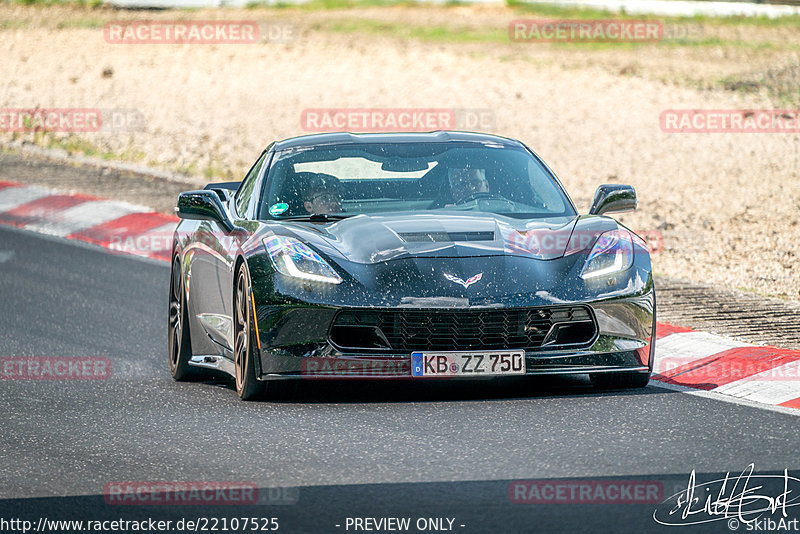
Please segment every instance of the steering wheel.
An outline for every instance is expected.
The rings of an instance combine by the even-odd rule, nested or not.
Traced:
[[[490,200],[500,200],[508,203],[510,201],[504,197],[500,195],[489,192],[475,192],[456,202],[455,201],[455,205],[463,204],[472,201],[483,200],[481,199]]]

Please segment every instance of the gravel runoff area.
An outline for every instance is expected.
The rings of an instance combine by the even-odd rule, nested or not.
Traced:
[[[729,75],[743,80],[782,76],[800,62],[797,47],[758,44],[796,39],[797,28],[723,27],[717,39],[732,45],[662,46],[576,46],[471,41],[462,43],[397,36],[398,25],[459,24],[469,31],[495,25],[502,33],[518,14],[503,7],[400,8],[347,11],[243,10],[172,12],[65,11],[5,5],[0,8],[0,35],[5,51],[0,57],[0,108],[90,108],[135,110],[142,120],[124,132],[83,134],[63,140],[79,148],[84,141],[114,156],[170,170],[184,170],[196,176],[240,175],[270,140],[302,134],[301,113],[308,108],[439,108],[489,111],[491,120],[480,129],[520,139],[539,153],[557,173],[581,210],[586,211],[596,186],[602,183],[631,183],[641,199],[638,211],[618,218],[636,230],[657,230],[663,234],[663,249],[653,257],[656,273],[800,301],[800,224],[800,133],[664,133],[659,126],[660,112],[671,109],[772,109],[783,104],[765,91],[749,92],[726,90],[714,82]],[[111,19],[257,19],[274,27],[292,28],[290,38],[249,45],[126,45],[106,43],[101,26]],[[176,193],[171,185],[153,205],[166,212]],[[5,134],[1,140],[31,141],[34,134]],[[800,95],[797,75],[780,81]],[[0,168],[2,179],[19,179],[9,169]]]

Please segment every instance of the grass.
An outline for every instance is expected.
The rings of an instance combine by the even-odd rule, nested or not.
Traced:
[[[764,16],[756,17],[734,16],[717,17],[703,16],[692,17],[691,20],[722,25],[733,26],[748,26],[768,28],[781,28],[785,27],[789,28],[800,29],[800,15],[789,15],[775,18],[769,18]]]
[[[343,18],[329,21],[317,25],[314,29],[340,33],[377,35],[439,43],[511,43],[507,27],[498,28],[489,26],[477,27],[465,27],[434,25],[411,25],[364,18]],[[788,48],[800,50],[800,45],[791,43],[776,44],[771,42],[753,42],[736,39],[727,39],[700,36],[696,38],[667,38],[657,41],[622,42],[584,41],[542,42],[534,40],[515,42],[519,47],[546,44],[559,48],[589,50],[632,49],[649,46],[677,48],[678,47],[725,47],[756,51],[769,51],[784,50]]]
[[[717,84],[726,90],[746,94],[758,93],[764,89],[778,106],[794,107],[800,104],[800,65],[791,65],[783,68],[772,69],[761,72],[747,73],[724,77],[717,80]]]
[[[585,50],[634,49],[644,46],[658,46],[674,48],[687,47],[725,47],[756,51],[800,50],[800,45],[788,42],[752,41],[741,39],[725,39],[714,36],[704,36],[706,27],[729,25],[746,26],[791,27],[800,29],[800,16],[791,16],[778,19],[736,17],[661,17],[650,15],[632,15],[591,8],[563,6],[552,4],[533,4],[518,0],[505,0],[513,14],[509,16],[509,23],[514,15],[555,19],[595,20],[602,19],[647,20],[662,22],[665,27],[666,38],[653,42],[602,42],[580,41],[548,43],[552,46]],[[459,26],[397,23],[358,17],[355,13],[353,17],[332,20],[316,25],[314,29],[341,33],[377,35],[439,43],[509,43],[508,26],[499,27],[490,25]],[[304,11],[343,9],[354,10],[361,8],[411,6],[424,7],[427,3],[404,0],[311,0],[304,4],[284,3],[272,6],[252,2],[250,9],[292,9]],[[518,44],[542,44],[532,40]],[[444,5],[461,6],[461,1]],[[690,35],[679,35],[682,30]]]
[[[89,157],[93,157],[107,161],[116,160],[135,162],[140,162],[144,160],[145,156],[144,152],[133,150],[118,152],[107,151],[88,141],[76,135],[71,135],[64,137],[56,136],[49,132],[35,132],[33,142],[38,145],[47,148],[65,150],[72,154],[80,154]]]
[[[177,173],[189,176],[195,176],[199,175],[197,162],[194,161],[186,165],[179,166],[174,169]],[[149,162],[149,166],[156,167],[163,167],[163,165],[157,161],[153,160]]]
[[[221,179],[224,181],[233,181],[241,178],[240,174],[234,172],[230,169],[222,166],[219,162],[222,158],[215,158],[213,155],[209,157],[209,161],[202,170],[202,175],[208,180],[217,179]]]
[[[512,14],[529,17],[535,16],[554,19],[596,20],[600,19],[649,20],[672,24],[703,26],[767,27],[772,28],[784,27],[800,29],[800,16],[788,16],[771,19],[764,17],[714,17],[706,16],[684,17],[664,17],[652,15],[634,15],[593,8],[541,3],[531,3],[520,0],[505,0]],[[328,29],[339,32],[384,33],[400,37],[408,37],[437,42],[508,42],[507,29],[488,26],[465,28],[421,25],[412,27],[401,24],[388,24],[355,19],[337,23]],[[456,7],[470,5],[460,0],[452,0],[441,4],[412,0],[311,0],[301,3],[279,1],[275,4],[256,1],[246,4],[247,9],[269,11],[292,10],[299,11],[356,10],[368,8],[419,7],[429,6],[439,8]],[[768,50],[777,47],[772,43],[754,43],[741,40],[724,40],[713,37],[705,38],[666,38],[657,43],[625,43],[601,42],[559,43],[559,46],[576,46],[601,49],[619,46],[633,47],[656,44],[676,47],[687,46],[730,46]],[[12,4],[43,6],[72,6],[94,8],[106,7],[103,0],[6,0]],[[97,28],[103,25],[101,21],[91,18],[74,20],[61,20],[56,27],[60,29],[79,27]],[[800,45],[781,43],[780,48],[800,49]],[[0,27],[6,28],[14,25],[14,20],[0,22]],[[176,11],[190,12],[195,9],[187,8]]]
[[[84,28],[92,29],[103,28],[104,22],[95,18],[74,18],[72,19],[67,19],[57,22],[56,28],[60,30],[65,29],[86,29]]]
[[[7,0],[7,3],[34,6],[42,6],[46,7],[53,6],[73,6],[94,8],[103,7],[104,1],[102,0]]]
[[[66,151],[71,155],[80,155],[107,161],[118,161],[146,164],[151,167],[167,169],[188,176],[201,176],[210,181],[215,179],[227,181],[239,180],[244,169],[226,167],[222,165],[223,158],[218,156],[214,151],[210,151],[205,165],[197,161],[182,165],[166,165],[162,162],[151,160],[145,162],[146,156],[144,152],[134,149],[117,152],[107,150],[76,134],[64,135],[57,135],[53,132],[44,130],[23,134],[14,134],[11,139],[15,141],[24,136],[31,136],[26,139],[37,146],[49,149],[58,149]]]
[[[30,25],[28,21],[20,20],[15,20],[4,20],[0,21],[0,30],[11,30],[22,29],[26,28]]]
[[[349,9],[383,7],[412,6],[418,6],[425,5],[425,2],[420,2],[412,0],[311,0],[301,3],[287,2],[279,1],[274,4],[256,1],[247,3],[246,7],[250,9],[292,9],[312,11]],[[461,5],[459,3],[448,5]]]
[[[201,165],[197,160],[183,165],[171,166],[170,169],[177,173],[189,176],[201,176],[208,181],[231,181],[240,180],[244,171],[241,169],[234,169],[221,165],[222,158],[215,156],[212,151],[208,157],[207,163]],[[149,165],[155,167],[164,167],[163,163],[155,161],[151,161]]]
[[[783,27],[800,29],[800,15],[793,15],[774,18],[762,17],[728,16],[723,17],[700,15],[692,17],[665,17],[643,14],[635,15],[588,7],[567,6],[543,3],[532,3],[521,0],[506,0],[506,5],[514,12],[521,15],[535,15],[551,18],[567,18],[589,20],[613,18],[617,19],[658,20],[666,22],[691,22],[735,26],[748,26],[774,28]],[[440,7],[459,7],[471,4],[462,0],[447,0],[443,3],[437,3],[421,0],[310,0],[301,3],[279,0],[275,4],[256,0],[246,4],[247,9],[317,11],[355,9],[383,7],[422,7],[429,5]],[[105,7],[104,0],[6,0],[6,3],[36,6],[74,6],[94,8]],[[174,8],[183,11],[194,11],[198,8]]]
[[[762,17],[696,15],[691,17],[665,17],[656,15],[619,13],[607,10],[588,7],[565,6],[556,4],[532,3],[521,0],[506,0],[506,5],[514,12],[520,15],[536,15],[548,18],[562,18],[588,20],[607,19],[611,18],[629,20],[657,20],[665,22],[682,23],[713,24],[731,26],[747,26],[771,28],[783,27],[800,29],[800,15],[792,15],[774,18]],[[472,4],[458,0],[452,0],[435,4],[431,2],[410,0],[309,0],[308,2],[300,3],[278,1],[275,5],[256,1],[246,4],[249,9],[291,9],[311,11],[354,9],[382,7],[423,7],[427,5],[434,5],[438,7],[459,7]],[[26,0],[35,2],[49,0]]]
[[[556,4],[536,3],[531,3],[520,0],[506,0],[506,4],[520,14],[533,14],[551,18],[598,19],[605,19],[609,18],[629,20],[659,20],[665,22],[677,22],[682,23],[691,22],[705,24],[715,24],[733,26],[750,26],[771,28],[784,27],[800,29],[800,15],[791,15],[774,18],[769,18],[765,16],[756,17],[734,16],[719,16],[697,15],[689,17],[673,17],[656,15],[619,13],[595,8],[566,6]]]
[[[29,135],[28,141],[37,146],[49,149],[61,149],[72,155],[80,155],[100,159],[106,161],[123,161],[139,163],[145,159],[145,153],[138,150],[128,150],[120,152],[108,151],[75,134],[63,136],[44,130],[23,134],[15,133],[12,137],[12,141],[18,140],[24,136]]]
[[[593,8],[581,7],[564,6],[556,4],[530,3],[519,0],[506,0],[506,5],[518,13],[528,15],[537,15],[550,18],[558,18],[581,19],[589,20],[596,19],[621,18],[646,18],[641,16],[637,17],[627,17],[623,14],[619,14],[606,10]]]
[[[792,299],[788,294],[784,293],[773,293],[757,289],[744,286],[736,286],[736,289],[740,291],[745,292],[764,297],[775,298],[786,301],[791,301]]]
[[[398,24],[375,20],[351,18],[331,21],[323,25],[320,29],[341,33],[365,33],[365,34],[417,39],[429,42],[474,43],[497,42],[508,42],[507,29],[436,26],[410,26],[406,24]]]

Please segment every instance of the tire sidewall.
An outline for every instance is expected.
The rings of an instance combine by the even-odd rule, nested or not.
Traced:
[[[193,375],[193,370],[188,363],[191,356],[191,343],[188,322],[188,314],[186,308],[186,302],[182,271],[179,258],[175,257],[171,267],[170,286],[170,301],[172,297],[173,288],[176,282],[175,277],[177,263],[178,285],[178,303],[180,307],[180,313],[181,333],[176,361],[173,361],[173,356],[175,349],[174,342],[174,327],[170,322],[168,325],[168,331],[169,335],[168,346],[169,352],[168,356],[170,373],[175,380],[183,380]]]
[[[241,371],[242,381],[240,386],[237,378],[234,379],[238,396],[243,400],[251,400],[260,396],[264,390],[264,384],[257,380],[255,372],[255,364],[254,359],[256,356],[254,349],[256,343],[254,323],[255,319],[252,315],[251,286],[251,281],[246,263],[242,262],[237,270],[236,285],[234,289],[234,300],[236,300],[237,291],[239,283],[240,277],[244,276],[245,285],[243,293],[243,298],[245,302],[244,308],[247,319],[247,349],[245,353],[243,363],[244,367]],[[235,369],[236,377],[240,375],[240,369]],[[235,308],[239,303],[234,301]]]

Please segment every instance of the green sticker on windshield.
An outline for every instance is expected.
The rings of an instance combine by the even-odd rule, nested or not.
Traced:
[[[269,214],[273,216],[277,216],[287,211],[289,207],[287,203],[281,203],[277,203],[273,205],[269,209]]]

